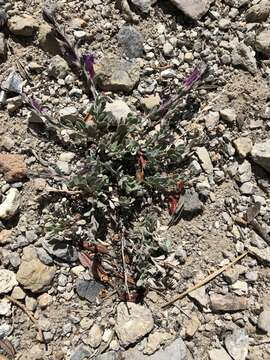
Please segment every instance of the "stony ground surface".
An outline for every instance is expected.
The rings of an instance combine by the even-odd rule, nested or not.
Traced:
[[[167,228],[168,214],[164,209],[160,214],[158,235],[172,244],[168,257],[158,259],[156,271],[169,266],[169,274],[156,290],[153,286],[147,294],[143,305],[122,302],[112,289],[106,289],[105,297],[96,299],[95,292],[100,284],[93,284],[91,276],[78,261],[78,255],[67,248],[54,249],[50,244],[49,225],[55,222],[68,201],[64,195],[43,196],[46,184],[54,187],[55,180],[41,175],[56,164],[67,177],[76,171],[80,159],[77,155],[29,127],[29,111],[23,104],[21,96],[10,96],[6,102],[0,100],[0,260],[0,339],[10,340],[16,351],[15,359],[92,359],[101,360],[125,359],[178,360],[265,360],[270,359],[270,240],[270,177],[270,51],[269,0],[183,0],[157,1],[137,0],[119,2],[95,0],[79,1],[58,1],[59,22],[65,26],[71,39],[80,40],[79,49],[96,54],[96,72],[105,75],[98,88],[112,98],[111,110],[117,117],[132,111],[143,116],[162,101],[165,93],[174,92],[188,73],[201,59],[208,64],[208,75],[196,91],[197,110],[191,116],[187,113],[178,117],[182,135],[197,130],[204,136],[204,144],[196,149],[187,168],[193,193],[186,206],[187,215],[175,226]],[[27,94],[32,93],[57,120],[70,120],[84,114],[89,101],[82,85],[59,54],[59,48],[42,16],[42,0],[10,1],[0,0],[0,10],[7,14],[8,22],[0,32],[0,78],[2,85],[12,70],[17,69],[24,78],[22,87]],[[160,306],[243,253],[247,248],[250,252],[231,268],[167,308]],[[260,208],[256,220],[263,232],[249,225],[240,226],[234,219],[243,217],[247,209],[254,204]],[[33,314],[38,327],[42,330],[45,342],[41,342],[34,325],[25,312],[9,299],[9,295]],[[79,227],[84,228],[85,222],[80,219]]]

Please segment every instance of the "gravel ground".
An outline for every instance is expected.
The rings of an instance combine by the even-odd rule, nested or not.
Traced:
[[[176,118],[179,141],[191,141],[195,133],[203,140],[193,151],[187,162],[177,171],[187,179],[183,216],[176,225],[168,227],[169,215],[166,205],[159,208],[158,224],[155,234],[160,243],[170,243],[168,254],[154,258],[151,270],[152,274],[143,304],[122,301],[116,282],[108,284],[97,281],[84,265],[78,248],[74,247],[69,237],[60,236],[61,246],[55,246],[60,237],[51,232],[64,218],[75,223],[77,238],[89,240],[91,225],[83,216],[83,202],[78,195],[70,193],[57,177],[56,167],[66,179],[79,172],[82,155],[70,146],[70,134],[66,128],[61,129],[61,142],[47,128],[40,130],[22,95],[7,90],[8,99],[4,101],[0,95],[0,345],[6,358],[27,359],[166,360],[270,360],[270,198],[270,53],[269,0],[176,0],[166,1],[134,0],[121,2],[105,0],[57,1],[57,18],[72,41],[77,41],[80,52],[94,54],[98,91],[110,99],[109,109],[117,120],[131,112],[143,118],[169,94],[175,94],[188,74],[202,61],[209,66],[205,77],[191,93]],[[15,69],[20,75],[24,94],[35,97],[54,119],[54,126],[61,127],[62,122],[84,117],[91,102],[84,86],[61,56],[59,45],[42,16],[43,2],[35,0],[11,1],[0,0],[0,89],[7,89],[7,79]],[[245,254],[237,263],[176,302],[164,308],[165,303],[228,264],[241,254]],[[5,349],[5,344],[13,345],[16,355]],[[141,213],[138,219],[138,228],[145,214]],[[249,211],[253,212],[252,220],[248,218]]]

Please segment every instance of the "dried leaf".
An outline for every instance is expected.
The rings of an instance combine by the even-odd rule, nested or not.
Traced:
[[[98,256],[95,255],[93,261],[92,267],[92,271],[94,279],[99,281],[103,283],[109,283],[109,277],[107,273],[102,266],[102,265]]]
[[[86,253],[82,252],[81,251],[78,255],[80,263],[82,263],[80,264],[86,268],[91,268],[92,264],[93,266],[93,261]]]
[[[260,208],[261,206],[259,202],[256,202],[256,203],[248,208],[246,212],[246,221],[249,223],[253,221],[258,215],[260,212]]]
[[[16,351],[14,347],[10,341],[6,339],[2,339],[1,341],[0,339],[0,346],[9,356],[14,357],[15,357],[16,353]],[[5,357],[4,358],[5,360]]]
[[[93,244],[86,241],[83,241],[82,244],[83,248],[88,250],[94,253],[108,254],[108,250],[107,246],[100,244]]]

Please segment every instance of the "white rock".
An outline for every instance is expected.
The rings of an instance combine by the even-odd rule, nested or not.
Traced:
[[[19,191],[15,188],[11,188],[8,192],[5,200],[4,201],[0,206],[0,219],[6,219],[10,218],[15,215],[18,211],[20,206],[20,195]]]
[[[209,154],[206,148],[204,147],[198,147],[196,151],[196,153],[198,157],[202,164],[202,166],[206,173],[211,174],[213,173],[213,167],[212,162],[210,158]]]
[[[269,139],[264,142],[256,143],[253,147],[251,153],[252,160],[259,165],[265,169],[266,171],[270,172],[270,139]]]
[[[152,330],[154,325],[154,322],[152,314],[150,310],[144,306],[133,303],[120,303],[117,308],[117,319],[115,329],[118,337],[120,341],[121,345],[125,347],[138,341],[142,338]]]
[[[88,337],[85,342],[86,343],[92,347],[95,348],[97,348],[100,344],[102,340],[103,332],[102,328],[99,325],[95,324],[94,324],[90,330],[89,333]]]
[[[231,358],[225,350],[226,349],[220,348],[222,349],[213,349],[208,352],[209,354],[209,359],[212,360],[231,360]]]
[[[0,314],[1,316],[5,316],[10,312],[11,308],[11,303],[5,298],[0,301]]]
[[[0,272],[0,295],[8,293],[14,288],[14,286],[18,285],[18,283],[16,279],[16,274],[11,271],[5,269],[1,269]]]
[[[184,15],[186,15],[195,20],[200,19],[202,16],[206,14],[209,9],[210,5],[210,1],[208,0],[171,0],[172,3],[180,10],[186,14]]]
[[[228,352],[232,357],[235,360],[245,360],[248,354],[249,340],[249,338],[244,329],[236,328],[235,328],[232,333],[232,334],[227,335],[225,339],[225,345]]]

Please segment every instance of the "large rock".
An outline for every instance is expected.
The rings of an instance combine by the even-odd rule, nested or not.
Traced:
[[[18,212],[20,205],[20,194],[17,188],[11,188],[8,192],[6,197],[4,201],[1,203],[0,208],[0,219],[8,219],[12,217]]]
[[[270,139],[264,142],[256,143],[253,147],[251,153],[252,160],[257,164],[264,168],[266,171],[270,172]]]
[[[39,44],[42,50],[46,51],[52,55],[59,55],[62,53],[61,52],[58,41],[56,39],[50,26],[46,23],[44,23],[39,27],[38,38]]]
[[[254,51],[249,47],[243,43],[238,43],[235,47],[232,52],[232,63],[234,66],[238,66],[248,71],[252,74],[254,75],[257,71],[257,65]]]
[[[232,333],[226,336],[225,341],[225,345],[228,352],[234,360],[245,360],[248,354],[249,340],[249,338],[244,329],[235,328]]]
[[[39,26],[38,20],[29,15],[20,15],[22,16],[15,15],[8,20],[8,25],[10,32],[16,35],[27,37],[32,37],[36,32]]]
[[[115,329],[120,342],[122,346],[126,347],[138,341],[142,338],[152,330],[154,325],[154,321],[150,310],[144,306],[133,303],[120,303],[117,308],[117,319]]]
[[[5,269],[1,269],[0,272],[0,295],[8,293],[17,285],[18,285],[18,283],[16,279],[16,274],[11,271]]]
[[[4,175],[5,180],[11,182],[15,181],[19,181],[25,178],[27,174],[27,168],[26,164],[22,155],[14,154],[0,154],[0,170]]]
[[[257,4],[256,4],[250,7],[247,11],[246,16],[246,20],[249,22],[261,22],[266,21],[267,17],[268,18],[270,11],[270,1],[268,0],[264,0]]]
[[[34,293],[38,293],[46,291],[50,287],[56,272],[56,268],[53,266],[49,266],[45,265],[37,258],[37,254],[35,249],[32,245],[23,250],[22,262],[17,273],[17,280],[25,289],[30,290]]]
[[[258,328],[264,332],[270,334],[270,310],[265,310],[259,315],[258,322]]]
[[[124,59],[120,59],[115,57],[104,57],[99,63],[95,65],[95,77],[97,84],[102,90],[109,91],[114,91],[116,92],[121,91],[125,93],[130,93],[138,83],[140,78],[140,67],[138,63],[134,61],[128,61]]]
[[[135,28],[132,26],[123,26],[120,30],[117,36],[119,44],[120,44],[124,52],[127,57],[132,58],[141,57],[143,54],[143,48],[144,38],[140,32]]]
[[[208,352],[209,356],[209,360],[231,360],[231,358],[225,350],[226,349],[220,348],[222,349],[213,349]]]
[[[210,1],[208,0],[171,0],[172,3],[187,16],[195,20],[199,20],[202,16],[206,14],[210,7]]]
[[[265,30],[258,34],[255,41],[255,47],[257,51],[261,53],[267,57],[270,57],[270,30]]]

